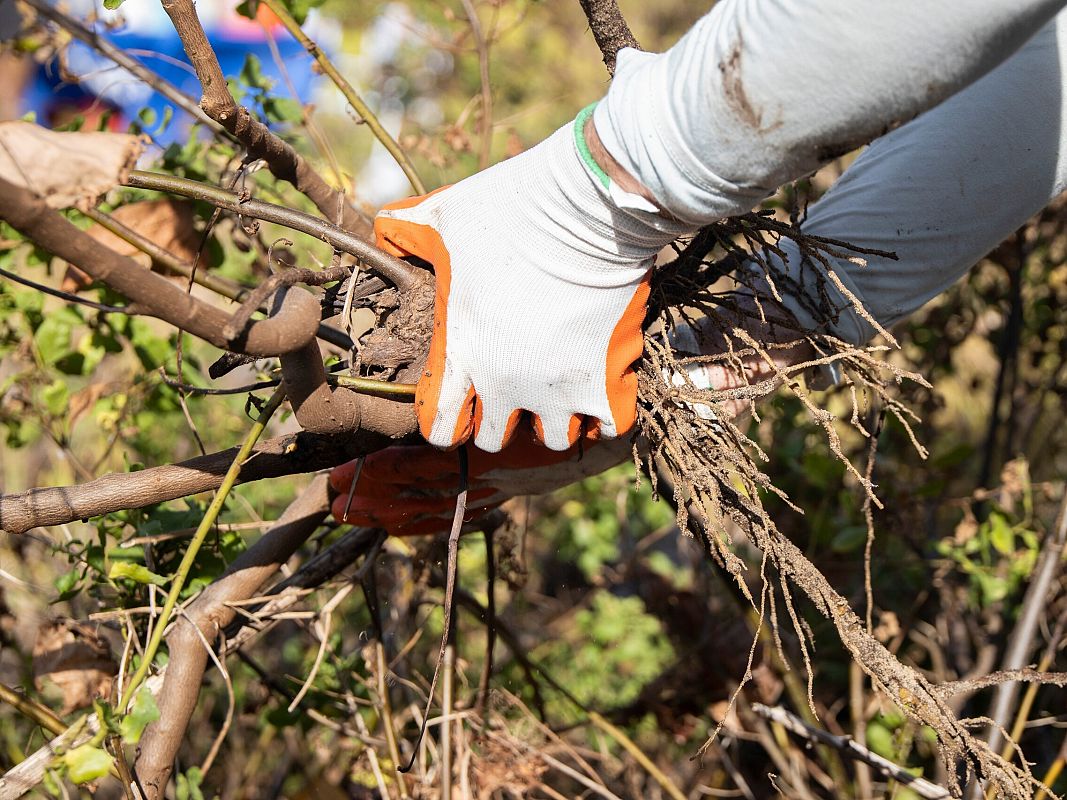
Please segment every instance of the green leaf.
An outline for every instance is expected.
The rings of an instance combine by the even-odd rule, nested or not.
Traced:
[[[199,767],[191,767],[186,773],[177,775],[176,785],[176,792],[177,800],[204,800],[200,786],[203,779],[202,773]]]
[[[872,721],[867,727],[866,732],[866,743],[868,748],[877,754],[885,758],[892,759],[896,756],[896,750],[893,739],[893,734],[887,728],[882,725]]]
[[[263,74],[260,61],[254,54],[247,53],[240,74],[240,78],[250,87],[263,91],[267,91],[271,89],[274,83]]]
[[[86,783],[107,775],[113,764],[113,758],[101,748],[86,743],[66,753],[63,757],[63,761],[68,771],[68,776],[71,781],[78,784]]]
[[[70,395],[68,386],[65,381],[59,380],[55,380],[41,391],[41,399],[49,413],[54,417],[64,416],[68,408]]]
[[[123,741],[129,744],[137,744],[147,726],[160,718],[160,712],[153,696],[147,687],[142,687],[136,696],[132,708],[123,718],[120,725],[120,730]]]
[[[104,0],[103,3],[105,9],[112,10],[116,10],[122,5],[125,0]]]
[[[857,550],[866,543],[867,535],[867,528],[863,525],[852,525],[843,527],[833,538],[830,545],[833,551],[839,553],[849,553]]]
[[[75,591],[80,581],[79,568],[75,568],[54,579],[54,585],[60,595],[59,600],[64,600],[69,598]]]
[[[1012,528],[1005,517],[1001,513],[993,512],[987,520],[989,540],[995,550],[1003,555],[1013,555],[1015,551],[1015,536]]]
[[[127,578],[142,584],[154,584],[158,586],[163,586],[169,583],[169,579],[152,572],[142,565],[123,561],[113,563],[108,574],[109,579]]]
[[[290,98],[274,97],[264,101],[264,110],[270,120],[295,124],[302,122],[303,117],[303,106],[298,102]]]
[[[62,309],[56,312],[48,314],[37,329],[34,339],[42,359],[47,365],[53,365],[71,353],[71,337],[74,324],[79,321],[78,317],[68,309]]]

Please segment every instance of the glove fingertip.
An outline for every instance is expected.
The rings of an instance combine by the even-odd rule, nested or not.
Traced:
[[[465,393],[459,395],[459,402],[454,399],[457,395],[441,390],[436,407],[431,410],[425,406],[419,405],[418,415],[421,431],[429,443],[440,448],[451,449],[468,440],[474,432],[474,409],[476,398],[474,387],[468,383]]]

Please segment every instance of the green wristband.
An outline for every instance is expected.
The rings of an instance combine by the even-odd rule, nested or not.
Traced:
[[[606,189],[610,184],[610,178],[593,157],[584,133],[585,124],[592,114],[598,103],[594,102],[580,111],[574,122],[574,129],[575,143],[580,156],[586,165]]]

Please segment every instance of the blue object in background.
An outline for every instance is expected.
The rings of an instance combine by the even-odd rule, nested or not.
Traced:
[[[155,141],[162,146],[187,140],[192,117],[86,44],[76,40],[67,48],[65,68],[79,79],[77,84],[63,80],[55,60],[40,66],[22,95],[21,113],[34,112],[39,122],[49,127],[63,125],[78,113],[86,117],[89,127],[94,127],[105,110],[113,112],[108,129],[124,131],[144,107],[153,111],[142,124]],[[262,75],[275,82],[275,93],[288,98],[290,82],[300,99],[307,100],[318,75],[312,70],[312,61],[301,45],[276,23],[271,31],[287,76],[282,75],[260,23],[236,15],[232,10],[205,21],[206,31],[227,79],[238,76],[249,54],[259,59]],[[139,24],[113,30],[98,22],[95,29],[105,38],[194,99],[200,98],[200,84],[187,60],[180,41],[168,19],[140,18]],[[129,1],[130,13],[138,13],[135,2]],[[174,118],[165,127],[160,124],[172,113]]]

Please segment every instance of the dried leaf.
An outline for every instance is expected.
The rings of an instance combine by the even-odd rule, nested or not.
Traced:
[[[33,668],[35,684],[40,692],[48,680],[54,683],[62,692],[63,706],[59,713],[63,716],[91,704],[94,698],[110,696],[113,677],[117,670],[108,643],[89,626],[68,620],[56,620],[40,625],[33,651]]]
[[[123,181],[143,150],[145,140],[134,135],[91,132],[55,132],[25,121],[0,121],[0,177],[43,197],[49,206],[57,209],[94,203],[98,197]]]
[[[195,215],[191,203],[169,198],[140,201],[122,206],[111,213],[111,217],[182,261],[192,264],[200,242],[200,235],[195,226]],[[135,247],[98,224],[94,224],[86,231],[91,237],[118,253],[132,257],[150,267],[150,259]],[[69,264],[61,286],[63,291],[76,292],[91,285],[92,279],[80,269]],[[214,265],[205,261],[205,267]]]

